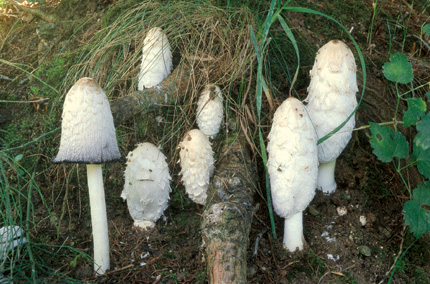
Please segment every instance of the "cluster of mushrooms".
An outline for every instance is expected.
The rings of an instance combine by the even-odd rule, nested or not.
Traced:
[[[108,100],[102,89],[92,78],[85,77],[80,79],[74,84],[66,95],[63,107],[61,140],[58,154],[51,162],[56,163],[86,163],[93,235],[94,255],[94,270],[101,276],[110,268],[108,228],[102,171],[102,163],[122,160],[117,143],[113,119]],[[134,226],[146,229],[152,228],[168,206],[171,179],[165,155],[153,144],[145,142],[137,145],[135,149],[127,155],[127,166],[124,173],[125,181],[121,197],[126,200],[130,214],[134,221]],[[198,204],[204,204],[210,178],[214,171],[214,162],[213,153],[209,139],[218,133],[223,117],[222,93],[219,87],[209,83],[199,98],[196,117],[199,128],[188,131],[179,145],[182,181],[190,198]],[[144,40],[141,68],[138,77],[138,90],[157,86],[170,74],[172,67],[172,56],[168,40],[162,29],[157,27],[149,30]]]
[[[306,108],[298,99],[292,98],[285,100],[275,113],[267,147],[269,154],[268,162],[274,209],[285,221],[284,247],[290,251],[303,249],[302,213],[313,198],[317,187],[329,194],[335,191],[334,170],[335,160],[351,138],[351,131],[354,126],[354,119],[350,119],[339,132],[317,146],[317,141],[344,121],[353,111],[357,104],[355,97],[357,89],[355,74],[356,68],[353,55],[346,45],[339,41],[331,41],[319,50],[311,74],[312,79],[308,90],[309,94]],[[102,163],[122,160],[117,143],[112,115],[107,97],[101,88],[93,79],[85,77],[78,80],[66,95],[62,116],[62,132],[59,151],[53,163],[86,163],[89,192],[94,250],[94,270],[101,276],[109,267],[109,241],[102,171]],[[127,156],[124,187],[121,197],[126,201],[135,226],[146,229],[152,228],[168,206],[171,179],[165,155],[153,144],[145,142],[139,144]],[[209,83],[202,92],[197,105],[196,119],[198,127],[187,132],[179,144],[182,181],[189,197],[198,204],[205,204],[210,180],[215,168],[210,139],[218,133],[223,119],[223,99],[220,87]],[[170,74],[172,67],[172,56],[168,40],[161,28],[152,28],[144,39],[141,68],[138,78],[138,90],[157,86]]]

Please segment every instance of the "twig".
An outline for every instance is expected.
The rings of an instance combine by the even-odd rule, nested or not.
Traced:
[[[57,18],[53,15],[47,13],[41,10],[34,8],[30,8],[23,5],[22,5],[16,1],[13,2],[14,7],[22,11],[27,12],[33,15],[38,17],[44,21],[47,22],[53,22],[57,21]]]
[[[107,275],[115,273],[121,271],[131,268],[135,267],[134,266],[134,264],[130,264],[128,265],[114,270],[110,270],[106,272]]]
[[[254,248],[252,258],[253,256],[253,258],[257,256],[259,241],[262,236],[268,231],[264,228],[257,236],[254,244]]]
[[[384,277],[378,284],[382,284],[389,275],[393,269],[394,269],[396,265],[398,260],[402,253],[404,241],[406,239],[404,238],[406,227],[404,224],[402,232],[402,237],[399,249],[399,251],[394,261],[392,266],[390,268],[386,273]]]

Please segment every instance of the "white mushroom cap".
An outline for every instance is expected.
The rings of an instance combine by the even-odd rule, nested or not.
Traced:
[[[172,55],[167,37],[161,28],[155,27],[149,30],[144,40],[144,44],[142,54],[142,59],[140,72],[138,76],[138,90],[142,90],[145,88],[151,88],[159,84],[171,73],[172,65]]]
[[[72,88],[67,93],[63,107],[62,120],[62,131],[59,151],[56,157],[52,161],[55,163],[69,162],[74,163],[97,164],[122,159],[118,148],[112,114],[110,108],[109,103],[105,94],[99,85],[91,78],[84,77],[78,80]]]
[[[186,192],[193,201],[199,204],[205,204],[210,178],[213,174],[214,170],[214,162],[213,153],[209,139],[203,132],[197,129],[193,129],[186,133],[184,138],[179,145],[180,149],[180,159],[182,180],[185,186]]]
[[[348,46],[341,41],[337,40],[332,40],[319,49],[317,54],[313,68],[310,72],[311,80],[308,90],[308,96],[306,100],[308,110],[317,133],[318,139],[323,137],[334,129],[347,119],[349,115],[353,112],[357,105],[356,93],[358,90],[356,78],[356,65],[354,57]],[[318,146],[318,154],[320,163],[327,163],[337,158],[343,150],[351,138],[351,132],[355,125],[355,116],[353,116],[338,132]]]
[[[22,228],[18,226],[8,225],[10,226],[5,226],[0,228],[0,260],[3,260],[7,253],[9,251],[16,247],[16,246],[25,244],[27,241],[25,237],[24,236],[24,232]]]
[[[218,85],[208,84],[203,91],[200,96],[197,105],[197,123],[199,128],[205,135],[209,136],[213,136],[218,134],[219,130],[223,117],[223,99],[221,91]]]
[[[166,158],[157,147],[150,143],[141,143],[131,152],[127,155],[127,166],[125,170],[125,180],[124,189],[121,195],[122,198],[127,200],[128,208],[131,215],[135,222],[135,226],[146,228],[154,226],[156,221],[161,217],[168,205],[169,195],[171,191],[170,184],[171,179]]]
[[[271,187],[272,199],[275,212],[280,216],[284,218],[288,218],[305,209],[314,197],[317,180],[318,165],[316,137],[314,129],[307,113],[302,103],[298,100],[294,98],[288,98],[277,109],[274,116],[271,130],[268,137],[269,140],[267,150],[269,154],[267,164]]]

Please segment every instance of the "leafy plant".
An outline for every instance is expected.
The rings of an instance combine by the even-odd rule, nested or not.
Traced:
[[[390,62],[385,63],[383,67],[384,77],[395,84],[397,93],[397,100],[396,111],[392,123],[394,129],[384,125],[379,125],[375,123],[370,123],[371,138],[370,143],[373,148],[373,152],[381,162],[392,162],[397,172],[400,176],[411,196],[411,200],[405,202],[403,210],[405,223],[413,234],[417,238],[430,231],[430,210],[425,206],[430,206],[430,184],[427,179],[430,179],[430,114],[427,110],[426,102],[422,98],[416,97],[410,97],[413,90],[402,93],[399,92],[398,84],[406,84],[411,83],[414,78],[412,67],[405,55],[398,53],[390,56]],[[409,185],[405,180],[403,176],[404,170],[415,165],[427,181],[420,184],[415,189],[411,189]],[[412,151],[410,153],[410,148],[406,138],[398,129],[398,124],[403,124],[403,128],[416,127],[417,133],[413,140]],[[399,106],[402,100],[407,102],[408,108],[403,114],[403,121],[397,120]],[[402,159],[406,159],[406,166],[401,163]],[[430,84],[428,83],[416,88],[415,90]]]

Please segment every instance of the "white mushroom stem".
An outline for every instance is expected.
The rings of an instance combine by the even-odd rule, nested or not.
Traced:
[[[335,171],[336,159],[333,160],[327,163],[320,163],[318,169],[318,175],[317,188],[321,190],[325,194],[329,195],[335,192],[337,186],[335,180]]]
[[[87,164],[87,174],[91,212],[92,229],[93,235],[94,257],[94,269],[97,274],[101,275],[105,274],[105,272],[109,267],[110,260],[109,259],[109,243],[107,219],[105,199],[103,184],[102,168],[100,164]]]
[[[303,250],[304,243],[303,228],[303,211],[301,211],[288,218],[285,218],[284,227],[284,232],[283,245],[284,249],[288,249],[290,252],[294,252],[298,249],[299,250]]]

